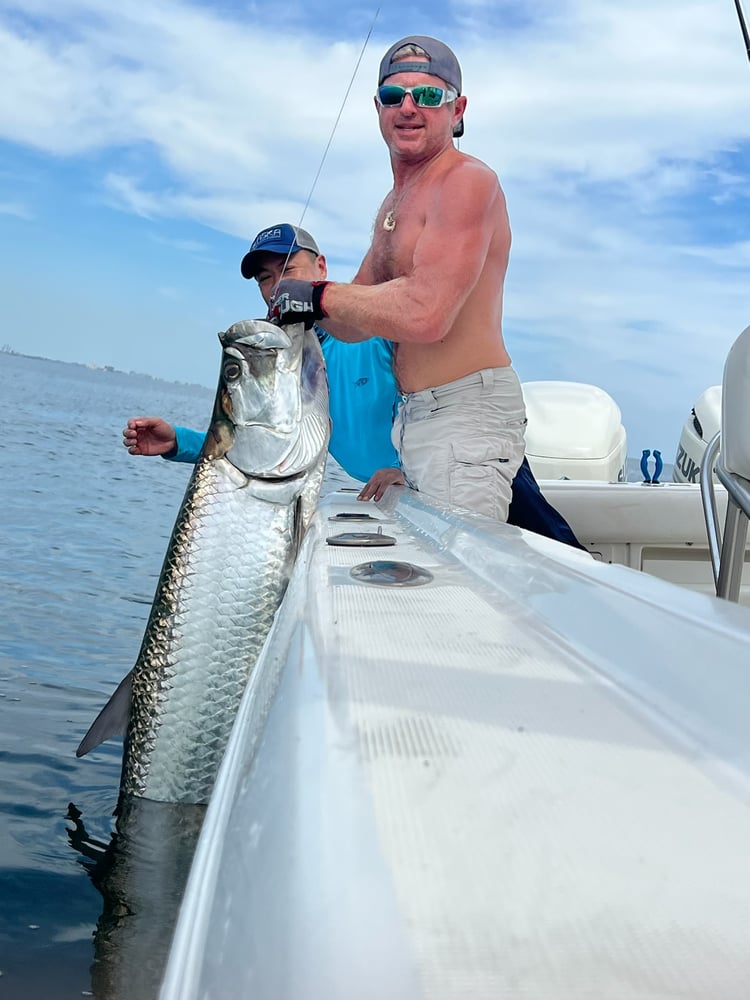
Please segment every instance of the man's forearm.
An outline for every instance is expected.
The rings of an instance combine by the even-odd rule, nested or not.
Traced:
[[[337,339],[350,342],[360,342],[376,336],[396,342],[419,342],[428,343],[442,338],[449,331],[452,316],[439,308],[436,298],[410,278],[396,278],[378,285],[367,286],[332,282],[326,287],[322,300],[322,307],[327,315],[318,324]]]
[[[339,341],[350,343],[357,343],[365,341],[377,335],[372,334],[345,323],[327,317],[315,323],[318,327]]]
[[[360,342],[377,337],[395,342],[430,343],[443,339],[450,331],[461,306],[470,288],[465,280],[462,284],[439,280],[432,272],[418,274],[416,270],[411,274],[374,285],[340,283],[324,281],[312,282],[300,279],[282,279],[271,293],[269,316],[283,324],[303,322],[308,328],[316,324],[341,341]]]

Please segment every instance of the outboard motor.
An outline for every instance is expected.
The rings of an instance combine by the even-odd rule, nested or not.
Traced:
[[[700,397],[686,420],[680,437],[672,476],[674,482],[699,484],[700,465],[707,445],[721,428],[722,387],[718,385],[707,388]]]
[[[526,456],[537,479],[563,479],[614,482],[624,481],[627,456],[627,441],[619,407],[605,391],[594,385],[561,381],[537,381],[523,383],[522,387],[527,411]]]

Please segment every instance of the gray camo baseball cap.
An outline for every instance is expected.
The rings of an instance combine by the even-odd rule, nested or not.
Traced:
[[[460,66],[455,55],[448,46],[433,37],[416,35],[403,38],[392,45],[381,60],[378,78],[378,87],[391,75],[404,72],[427,72],[442,79],[460,95],[462,91],[462,76]],[[429,61],[427,65],[423,62],[412,62],[407,59],[393,61],[394,54],[403,47],[410,44],[418,46],[424,50]],[[454,130],[454,137],[460,137],[464,132],[463,118]]]

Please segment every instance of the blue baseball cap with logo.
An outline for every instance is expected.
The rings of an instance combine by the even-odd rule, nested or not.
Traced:
[[[257,234],[241,263],[241,272],[244,278],[251,279],[255,277],[259,269],[259,254],[264,253],[274,253],[287,256],[305,249],[319,256],[320,251],[313,237],[306,231],[290,224],[280,224],[264,229]]]

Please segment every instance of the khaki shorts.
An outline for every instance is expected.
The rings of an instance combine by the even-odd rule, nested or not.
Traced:
[[[521,386],[515,371],[510,367],[485,369],[441,386],[403,395],[393,427],[392,441],[399,454],[403,472],[410,486],[441,501],[503,521],[507,520],[512,483],[524,456],[526,416]]]

